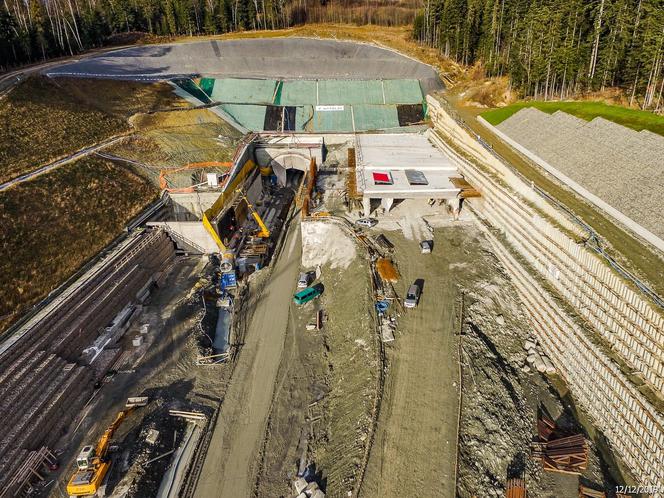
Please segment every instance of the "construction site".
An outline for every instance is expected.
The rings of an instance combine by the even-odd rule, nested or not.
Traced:
[[[133,134],[94,152],[98,157],[128,167],[159,192],[109,244],[0,334],[0,498],[25,496],[190,497],[398,497],[615,498],[664,495],[664,308],[660,282],[649,282],[625,255],[612,252],[601,232],[513,167],[455,114],[442,96],[446,88],[433,67],[394,51],[364,43],[300,38],[256,39],[136,46],[47,67],[44,78],[90,85],[99,80],[168,85],[178,106],[134,113],[128,120]],[[661,227],[651,214],[664,206],[655,194],[633,203],[624,191],[626,178],[660,182],[661,166],[646,149],[662,157],[662,137],[525,108],[496,127],[484,123],[499,139],[570,188],[659,264],[664,263]],[[617,150],[587,162],[561,141],[538,139],[555,133],[588,144],[608,144],[620,137],[636,151],[618,172],[599,179],[595,166]],[[32,180],[29,172],[0,185],[0,194]]]

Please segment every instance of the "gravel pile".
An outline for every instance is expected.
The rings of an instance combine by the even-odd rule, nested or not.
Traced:
[[[660,214],[664,208],[664,138],[649,131],[638,132],[601,118],[596,118],[588,122],[560,111],[550,115],[533,108],[525,108],[498,125],[498,129],[573,180],[659,237],[664,237],[664,226],[660,221]]]

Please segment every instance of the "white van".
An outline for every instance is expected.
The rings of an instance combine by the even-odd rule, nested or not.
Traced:
[[[313,272],[301,272],[298,279],[297,288],[307,288],[312,281],[312,276]]]
[[[409,287],[407,292],[406,297],[404,301],[404,308],[415,308],[418,304],[421,292],[420,286],[416,282]]]

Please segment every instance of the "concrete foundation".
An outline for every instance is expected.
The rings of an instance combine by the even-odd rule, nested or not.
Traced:
[[[362,200],[363,209],[365,217],[369,217],[371,213],[371,199],[368,197],[364,197]]]
[[[381,207],[386,211],[384,212],[389,212],[394,202],[394,198],[382,198],[381,201]]]
[[[213,203],[217,200],[222,190],[204,191],[188,193],[169,193],[170,200],[168,204],[171,209],[172,219],[176,221],[192,221],[202,219],[203,212],[211,207]]]
[[[270,136],[255,146],[254,152],[257,164],[262,167],[270,166],[280,186],[286,186],[287,170],[294,169],[305,172],[309,169],[311,159],[315,159],[318,165],[322,164],[323,158],[324,141],[322,137],[312,136]]]
[[[205,228],[201,221],[165,221],[161,222],[149,222],[147,226],[163,227],[174,239],[180,249],[197,252],[203,254],[212,254],[218,252],[219,250],[213,238]]]

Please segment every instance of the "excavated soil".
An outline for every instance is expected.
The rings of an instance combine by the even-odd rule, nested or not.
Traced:
[[[325,241],[330,232],[348,242],[350,248],[336,240],[338,251],[346,250],[347,254],[336,257],[321,266],[321,276],[317,281],[325,286],[322,297],[301,307],[291,304],[284,351],[277,379],[256,487],[256,496],[289,496],[293,494],[291,484],[299,470],[309,468],[310,479],[315,479],[328,497],[344,497],[357,485],[370,434],[380,366],[378,347],[371,312],[368,265],[364,250],[353,248],[353,242],[340,231],[317,233]],[[312,265],[321,257],[306,244],[303,259]],[[320,310],[325,318],[322,330],[308,330],[307,325],[313,324]],[[305,266],[301,271],[314,270],[316,266]]]

